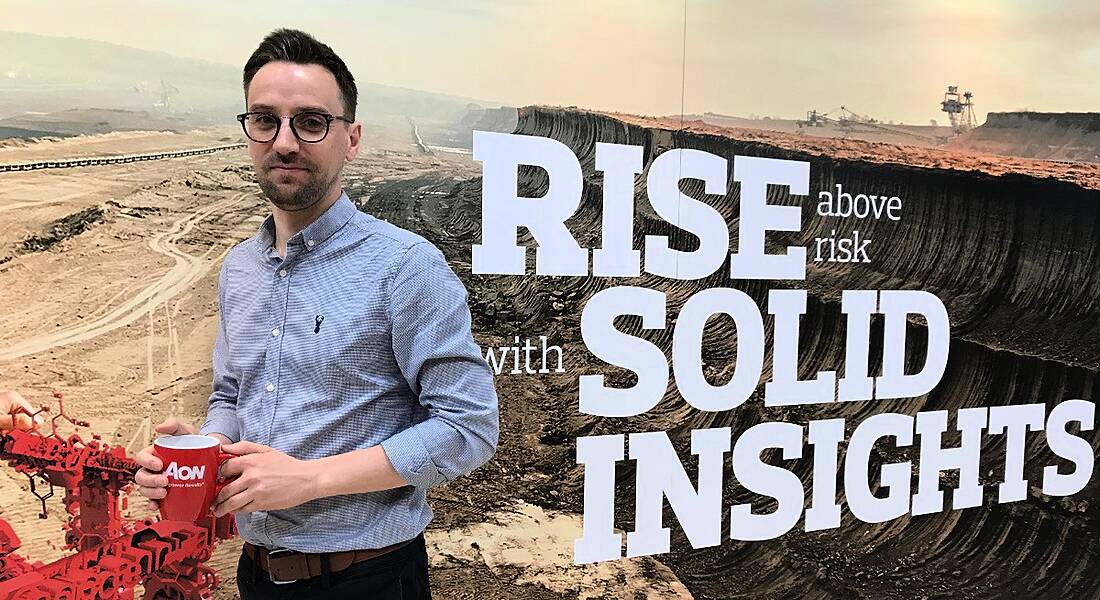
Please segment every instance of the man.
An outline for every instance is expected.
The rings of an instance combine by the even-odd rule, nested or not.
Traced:
[[[233,514],[246,545],[237,567],[241,598],[430,598],[423,531],[433,515],[426,501],[427,488],[470,472],[493,456],[498,438],[498,412],[492,374],[472,339],[465,290],[436,248],[420,237],[358,211],[341,188],[341,168],[358,153],[362,126],[355,121],[356,86],[344,62],[327,46],[301,31],[277,30],[264,39],[244,67],[246,113],[239,115],[260,186],[272,211],[255,236],[229,251],[221,271],[219,293],[220,324],[213,355],[213,388],[206,421],[198,432],[220,439],[226,452],[237,455],[225,463],[220,474],[229,481],[215,500],[215,515]],[[154,501],[164,497],[167,481],[149,447],[135,458],[143,467],[135,478],[141,493]],[[163,434],[195,433],[193,426],[170,419],[156,428]]]

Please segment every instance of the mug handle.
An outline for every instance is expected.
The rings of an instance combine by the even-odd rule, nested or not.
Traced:
[[[230,459],[238,457],[239,455],[219,451],[217,457],[217,465],[219,469],[224,463]],[[218,480],[215,485],[215,497],[219,494],[224,487],[233,480],[226,480],[224,481]]]

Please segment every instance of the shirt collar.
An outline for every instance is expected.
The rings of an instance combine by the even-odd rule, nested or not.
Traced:
[[[306,227],[288,240],[288,246],[295,245],[301,245],[306,252],[311,251],[317,248],[349,222],[359,210],[344,191],[338,200],[319,217]],[[269,214],[262,223],[257,233],[257,237],[261,243],[260,247],[264,252],[275,244],[275,226],[273,216]]]

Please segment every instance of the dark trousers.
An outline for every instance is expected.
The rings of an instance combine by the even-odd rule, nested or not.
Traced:
[[[243,552],[238,564],[237,583],[241,600],[341,600],[345,599],[396,600],[431,600],[428,575],[428,560],[423,534],[409,544],[397,550],[370,560],[354,564],[342,571],[330,574],[326,583],[323,576],[286,584],[277,584],[269,580],[267,572],[261,569]]]

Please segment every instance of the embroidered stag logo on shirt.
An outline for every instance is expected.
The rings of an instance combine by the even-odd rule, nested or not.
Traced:
[[[315,334],[319,333],[321,325],[324,320],[324,315],[316,315],[315,320],[315,327],[314,332]]]

